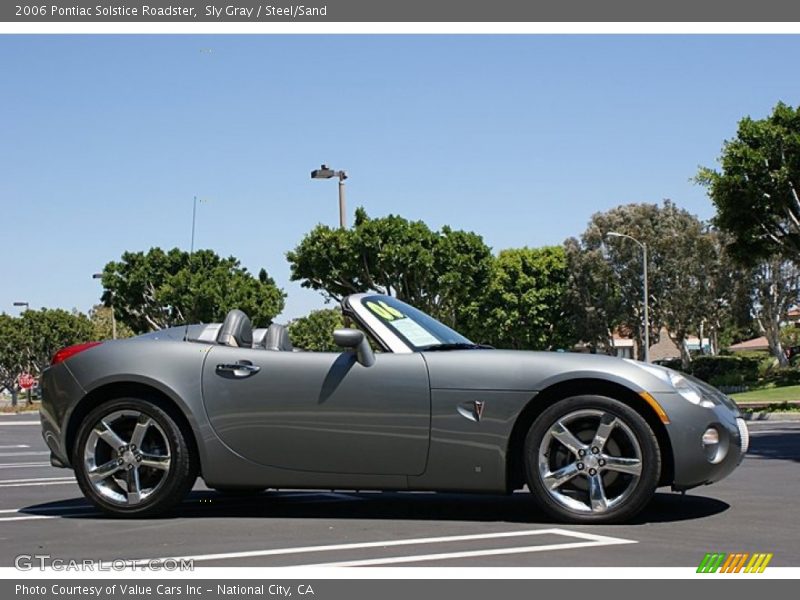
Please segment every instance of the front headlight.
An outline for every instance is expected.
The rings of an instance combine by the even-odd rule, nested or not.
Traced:
[[[714,403],[704,399],[701,390],[680,373],[671,370],[667,371],[670,382],[679,394],[691,403],[713,409]]]
[[[639,367],[647,371],[662,380],[668,383],[685,399],[693,404],[707,408],[713,408],[714,404],[711,400],[705,399],[700,388],[680,373],[669,369],[629,359],[624,360]]]

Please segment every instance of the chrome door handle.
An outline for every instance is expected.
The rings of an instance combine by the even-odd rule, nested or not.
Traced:
[[[247,362],[243,361],[238,363],[218,364],[216,367],[216,373],[231,373],[234,377],[242,378],[252,376],[260,371],[260,367]]]

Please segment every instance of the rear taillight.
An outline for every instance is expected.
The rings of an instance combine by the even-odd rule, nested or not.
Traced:
[[[51,361],[51,366],[62,362],[73,356],[91,348],[101,344],[102,342],[94,341],[70,346],[59,350],[53,357]]]

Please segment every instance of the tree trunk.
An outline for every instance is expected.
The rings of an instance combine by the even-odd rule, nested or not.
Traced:
[[[12,385],[10,389],[12,403],[11,406],[15,408],[18,404],[18,396],[16,388]]]
[[[719,340],[718,329],[715,325],[711,330],[710,341],[710,346],[711,344],[710,352],[712,356],[717,356],[719,351]]]
[[[781,342],[780,335],[780,325],[769,321],[764,328],[770,351],[777,360],[780,367],[789,367],[789,362]]]
[[[686,372],[689,370],[691,361],[691,356],[688,349],[684,339],[682,339],[678,345],[680,353],[682,371]]]
[[[691,361],[691,356],[686,344],[687,333],[681,330],[674,335],[670,334],[670,340],[679,348],[681,363],[681,369],[684,371],[688,371]]]

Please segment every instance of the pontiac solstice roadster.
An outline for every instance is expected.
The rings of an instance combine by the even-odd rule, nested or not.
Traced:
[[[748,449],[748,430],[735,404],[725,395],[701,381],[659,366],[601,355],[500,350],[478,345],[426,314],[394,298],[375,294],[356,294],[343,299],[342,310],[352,327],[331,332],[342,352],[312,352],[293,350],[286,327],[274,324],[265,330],[254,330],[246,314],[234,309],[222,323],[171,328],[124,340],[84,344],[60,350],[42,376],[41,424],[53,466],[72,468],[84,495],[102,510],[117,516],[140,517],[158,514],[181,502],[199,475],[210,488],[241,493],[286,488],[433,491],[509,493],[527,486],[535,505],[553,519],[581,523],[610,523],[632,519],[649,501],[659,485],[684,490],[717,481],[734,471]]]

